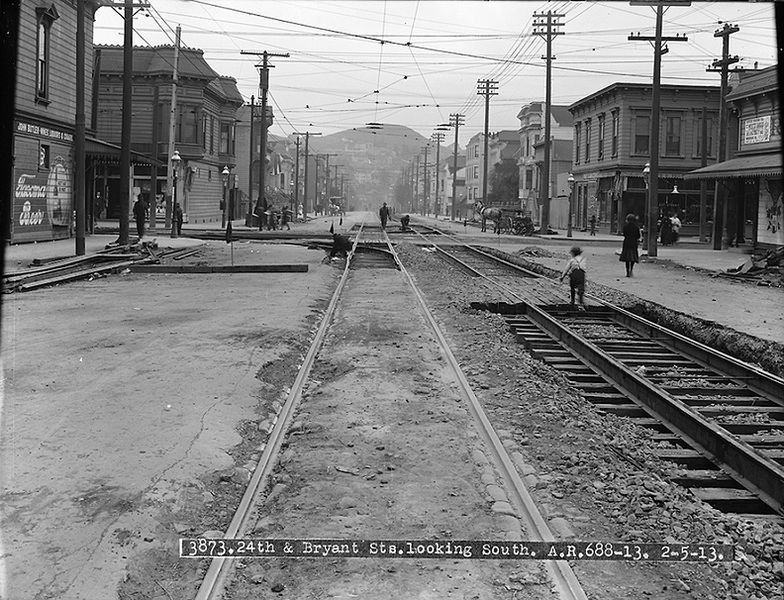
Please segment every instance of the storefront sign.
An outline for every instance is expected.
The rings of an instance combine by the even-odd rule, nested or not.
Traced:
[[[43,126],[36,125],[20,121],[16,121],[16,129],[17,133],[24,133],[33,135],[48,139],[60,141],[73,142],[73,134],[59,130]]]
[[[773,115],[759,116],[742,120],[741,139],[741,145],[744,146],[758,144],[763,144],[773,142],[779,142],[781,138],[780,133],[780,121],[778,117]]]

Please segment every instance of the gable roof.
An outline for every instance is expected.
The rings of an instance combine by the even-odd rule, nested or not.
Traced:
[[[138,75],[157,75],[172,76],[174,64],[174,46],[162,46],[150,47],[133,47],[133,74]],[[180,48],[178,59],[178,77],[200,79],[210,81],[219,76],[204,59],[202,50],[189,48]],[[121,74],[123,70],[123,46],[111,45],[96,45],[95,49],[100,51],[100,73],[116,73]]]
[[[778,90],[777,65],[756,71],[741,72],[740,77],[740,81],[726,97],[727,101],[737,100],[737,99],[774,91]]]

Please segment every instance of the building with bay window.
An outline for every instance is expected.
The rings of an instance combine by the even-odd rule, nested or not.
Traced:
[[[177,198],[191,223],[221,221],[224,185],[220,172],[227,166],[231,172],[236,165],[236,114],[243,101],[233,78],[220,76],[205,61],[201,50],[180,47],[178,61],[178,76],[174,130],[175,148],[182,159],[178,179]],[[166,190],[166,178],[169,161],[170,104],[173,78],[174,46],[134,47],[133,60],[132,130],[131,143],[132,150],[156,159],[161,166],[137,164],[133,168],[132,178],[134,190],[152,206],[156,204],[160,215]],[[110,143],[119,145],[121,140],[123,50],[121,46],[95,46],[94,119],[98,137]],[[106,200],[106,218],[117,218],[119,209],[119,169],[108,164],[100,179],[106,187],[101,190]]]
[[[577,228],[587,228],[591,215],[595,216],[599,230],[619,232],[626,214],[633,213],[644,223],[647,192],[642,172],[650,158],[652,85],[636,83],[614,83],[572,104],[569,109],[574,118],[572,169],[575,181],[573,204],[574,223]],[[698,182],[684,179],[685,174],[705,164],[717,160],[719,86],[661,85],[659,143],[659,193],[657,210],[661,213],[678,211],[683,222],[682,236],[697,233],[701,213],[708,216],[712,215],[713,191],[711,187],[702,193]],[[703,121],[705,125],[705,144],[701,143]]]

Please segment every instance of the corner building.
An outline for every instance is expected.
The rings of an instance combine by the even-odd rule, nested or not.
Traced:
[[[16,80],[14,102],[13,150],[14,156],[13,187],[4,197],[11,203],[10,222],[5,223],[7,238],[10,242],[43,241],[70,237],[73,230],[74,191],[74,138],[76,103],[75,85],[76,67],[76,5],[66,0],[36,2],[24,0],[20,6]],[[92,44],[94,14],[101,2],[87,1],[84,12],[85,50],[85,114],[90,115],[91,105],[89,95],[93,57]]]
[[[702,121],[706,120],[707,131],[706,158],[708,164],[717,160],[719,99],[720,89],[716,86],[661,86],[660,125],[658,132],[651,132],[651,116],[652,86],[648,84],[614,83],[572,104],[569,109],[574,118],[572,172],[575,180],[574,203],[575,227],[585,229],[592,215],[596,217],[597,228],[601,231],[616,233],[620,231],[626,214],[633,213],[644,223],[647,191],[642,171],[650,159],[651,135],[659,135],[659,172],[657,212],[678,211],[683,222],[682,235],[695,235],[699,226],[700,204],[700,185],[692,180],[684,181],[685,174],[702,166],[703,152],[701,141]],[[707,215],[712,215],[713,189],[708,189],[706,195]]]

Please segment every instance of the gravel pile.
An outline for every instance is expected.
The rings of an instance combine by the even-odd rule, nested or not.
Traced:
[[[502,316],[472,309],[470,304],[489,292],[478,290],[475,281],[434,256],[403,243],[398,248],[404,263],[420,285],[492,421],[511,431],[518,445],[537,470],[533,480],[526,479],[538,503],[553,515],[566,515],[578,531],[578,538],[668,543],[710,542],[736,544],[738,561],[711,565],[681,564],[645,565],[644,575],[665,582],[654,597],[747,600],[784,600],[784,527],[761,521],[748,522],[720,512],[696,499],[688,490],[668,481],[682,472],[676,465],[659,459],[648,432],[622,417],[598,412],[560,373],[531,357],[515,340]],[[603,582],[607,589],[596,592],[594,597],[611,598],[619,597],[611,582]],[[590,580],[589,566],[577,565],[580,574]],[[740,414],[721,418],[725,421],[739,419]]]

